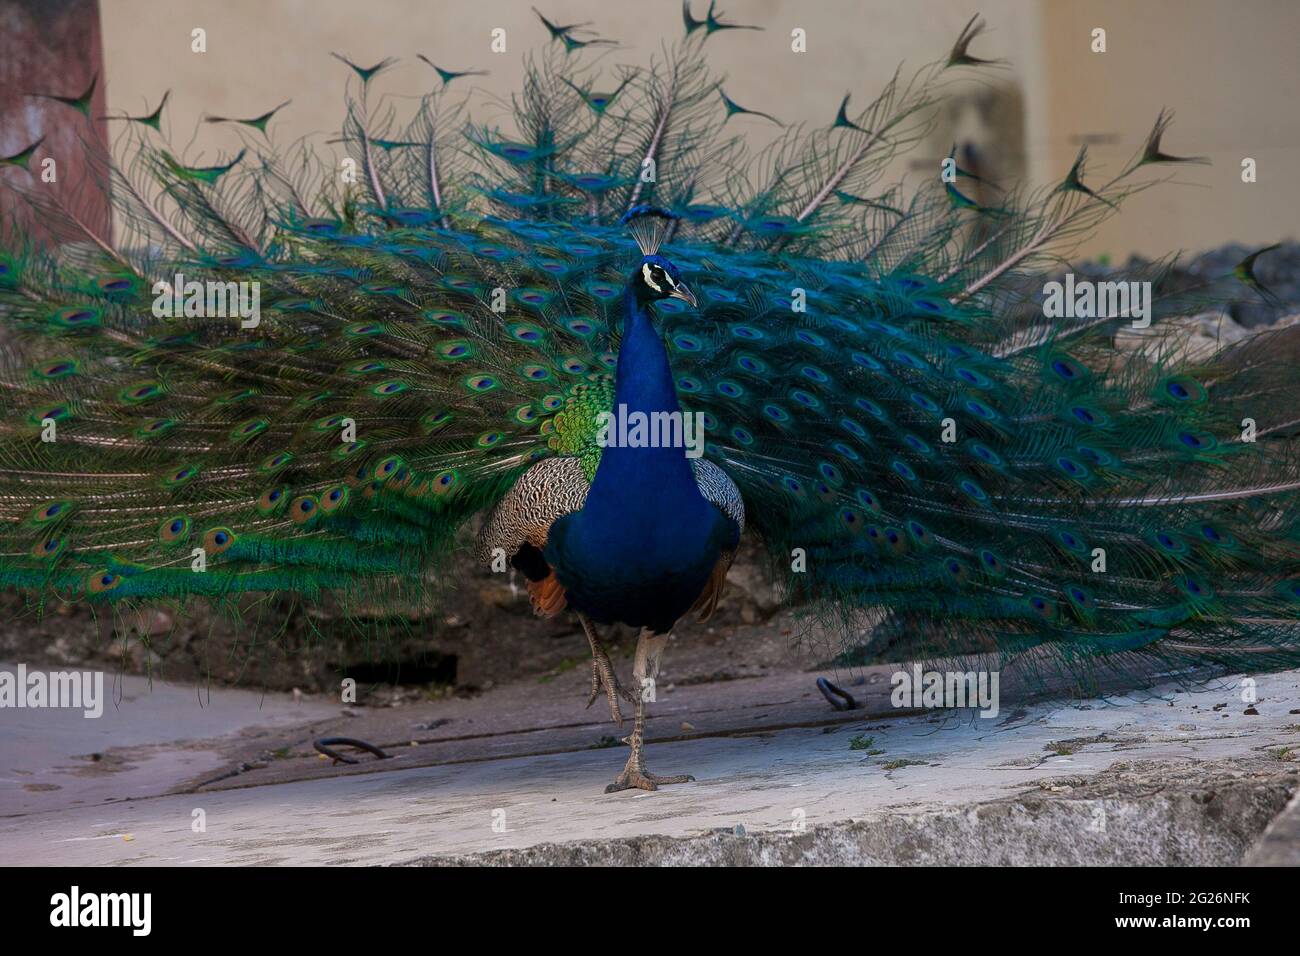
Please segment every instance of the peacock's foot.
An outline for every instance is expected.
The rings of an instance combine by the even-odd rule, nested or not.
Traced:
[[[634,753],[629,759],[626,766],[613,782],[605,788],[605,793],[609,794],[629,789],[638,789],[655,792],[659,786],[694,782],[695,778],[690,775],[661,776],[647,771],[639,754]]]
[[[621,686],[611,663],[603,648],[593,648],[591,690],[586,706],[589,709],[603,690],[608,703],[611,719],[621,728],[625,722],[619,706],[618,697],[622,697],[630,702],[635,702],[635,698]]]

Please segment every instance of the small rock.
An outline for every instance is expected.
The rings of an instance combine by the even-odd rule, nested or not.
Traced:
[[[1254,706],[1250,706],[1242,712],[1246,715],[1258,715],[1258,710]]]
[[[680,726],[682,732],[690,732],[695,730],[694,725],[688,722],[682,722]]]
[[[743,824],[738,824],[734,826],[733,831],[734,835],[741,837],[746,836],[747,831]]]

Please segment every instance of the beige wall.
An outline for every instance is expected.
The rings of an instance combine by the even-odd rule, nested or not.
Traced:
[[[1097,0],[983,0],[978,5],[991,27],[973,52],[1009,59],[996,81],[1019,86],[1025,113],[1025,160],[1031,177],[1041,182],[1068,169],[1078,133],[1116,133],[1119,145],[1094,148],[1096,173],[1115,167],[1138,146],[1162,104],[1177,109],[1179,119],[1167,140],[1170,151],[1210,154],[1215,165],[1179,172],[1187,185],[1136,198],[1127,212],[1084,248],[1113,254],[1205,248],[1229,240],[1260,243],[1297,234],[1300,204],[1285,174],[1300,161],[1300,84],[1294,64],[1300,5],[1292,0]],[[406,96],[433,88],[434,76],[414,55],[421,52],[448,68],[488,68],[493,75],[476,79],[475,119],[501,121],[487,94],[507,95],[519,86],[523,53],[548,39],[526,2],[466,0],[102,0],[109,107],[137,112],[172,88],[171,137],[178,147],[189,142],[201,112],[250,117],[290,97],[294,101],[273,128],[278,143],[305,133],[338,129],[346,70],[327,53],[337,50],[366,65],[389,55],[402,60],[378,88]],[[731,21],[764,24],[766,31],[717,33],[706,46],[713,68],[730,76],[725,87],[733,99],[791,122],[828,123],[845,91],[864,105],[902,60],[914,66],[943,54],[974,9],[969,0],[731,0],[720,4]],[[624,44],[604,62],[642,64],[664,41],[683,35],[679,0],[541,0],[538,7],[559,23],[592,20],[599,33]],[[202,125],[186,158],[210,160],[238,145],[232,129]],[[508,29],[509,53],[495,56],[488,51],[489,30],[498,25]],[[1238,165],[1245,154],[1260,163],[1260,183],[1241,185]],[[1088,53],[1089,32],[1094,25],[1108,28],[1109,53]],[[810,52],[798,56],[789,51],[790,28],[806,28]],[[772,134],[760,121],[732,120],[759,144]],[[205,27],[209,53],[190,53],[190,30]],[[699,16],[708,0],[693,0]]]

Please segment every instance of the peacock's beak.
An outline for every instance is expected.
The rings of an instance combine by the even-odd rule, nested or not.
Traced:
[[[679,282],[670,293],[669,297],[681,299],[687,303],[693,308],[698,307],[697,299],[693,293],[685,283]]]

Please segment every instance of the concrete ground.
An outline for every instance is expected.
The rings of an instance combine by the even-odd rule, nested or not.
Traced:
[[[661,773],[693,773],[698,781],[653,792],[602,793],[627,754],[601,703],[584,712],[586,674],[579,668],[552,681],[506,684],[469,699],[428,700],[391,707],[342,707],[317,697],[182,687],[118,677],[119,698],[98,721],[61,711],[0,711],[0,863],[41,865],[596,863],[1175,864],[1300,864],[1300,699],[1300,670],[1257,677],[1257,703],[1244,704],[1237,678],[1220,678],[1187,691],[1170,684],[1140,694],[1083,700],[1036,700],[1004,679],[1000,715],[985,720],[972,711],[898,711],[889,703],[889,667],[859,670],[856,684],[826,671],[859,699],[856,711],[834,711],[814,688],[819,672],[788,668],[753,677],[662,688],[648,727],[650,768]],[[379,744],[391,757],[335,766],[312,750],[313,738],[353,736]]]

